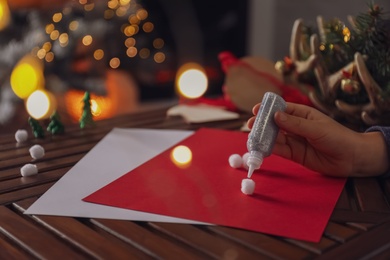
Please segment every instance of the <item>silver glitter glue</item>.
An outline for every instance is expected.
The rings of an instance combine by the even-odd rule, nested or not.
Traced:
[[[271,92],[266,92],[263,97],[260,108],[251,131],[249,134],[247,142],[247,148],[250,154],[247,161],[248,168],[248,178],[252,178],[251,177],[255,169],[259,169],[263,161],[263,159],[271,154],[279,129],[274,120],[274,115],[276,111],[284,111],[286,108],[286,103],[283,98],[276,94]]]

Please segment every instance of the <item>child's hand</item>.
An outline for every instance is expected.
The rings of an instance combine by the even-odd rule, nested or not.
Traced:
[[[273,151],[274,154],[281,156],[299,163],[306,167],[326,175],[337,176],[370,176],[379,175],[385,172],[388,168],[386,145],[381,133],[377,132],[365,133],[358,133],[342,125],[326,115],[313,108],[304,105],[288,103],[285,112],[277,112],[275,115],[275,121],[280,129]],[[255,117],[248,119],[248,126],[252,128]],[[257,104],[253,109],[254,116],[258,112],[260,104]]]

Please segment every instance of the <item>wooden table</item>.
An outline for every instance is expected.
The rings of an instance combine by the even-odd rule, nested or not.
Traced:
[[[332,259],[356,259],[361,258],[390,259],[390,180],[372,178],[360,179],[353,178],[349,179],[320,242],[312,243],[220,226],[136,222],[132,221],[29,215],[22,214],[36,199],[46,191],[74,165],[100,140],[114,127],[165,129],[197,129],[201,127],[209,127],[235,130],[240,128],[250,115],[243,115],[237,120],[191,125],[187,124],[180,118],[166,118],[166,109],[154,109],[96,122],[96,127],[81,131],[76,125],[67,127],[65,136],[47,136],[42,140],[31,138],[25,144],[17,144],[13,134],[3,135],[0,139],[0,259],[29,259],[33,258],[58,259],[149,259],[153,258],[174,259]],[[40,169],[40,173],[33,177],[21,177],[20,168],[31,160],[28,150],[35,143],[44,144],[46,151],[45,157],[35,162]]]

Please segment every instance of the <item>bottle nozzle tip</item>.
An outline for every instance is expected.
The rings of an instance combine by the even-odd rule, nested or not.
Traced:
[[[249,165],[248,173],[247,178],[251,178],[252,175],[254,171],[254,167],[251,165]]]

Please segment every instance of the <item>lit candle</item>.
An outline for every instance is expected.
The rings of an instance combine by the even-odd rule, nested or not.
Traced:
[[[203,68],[199,65],[194,63],[187,63],[178,69],[177,76],[176,85],[179,95],[192,99],[201,97],[207,90],[208,86],[208,80]]]
[[[56,109],[56,101],[54,97],[50,92],[43,90],[36,90],[27,98],[26,103],[26,109],[30,116],[38,120],[40,119],[44,119],[48,118],[53,114]]]

